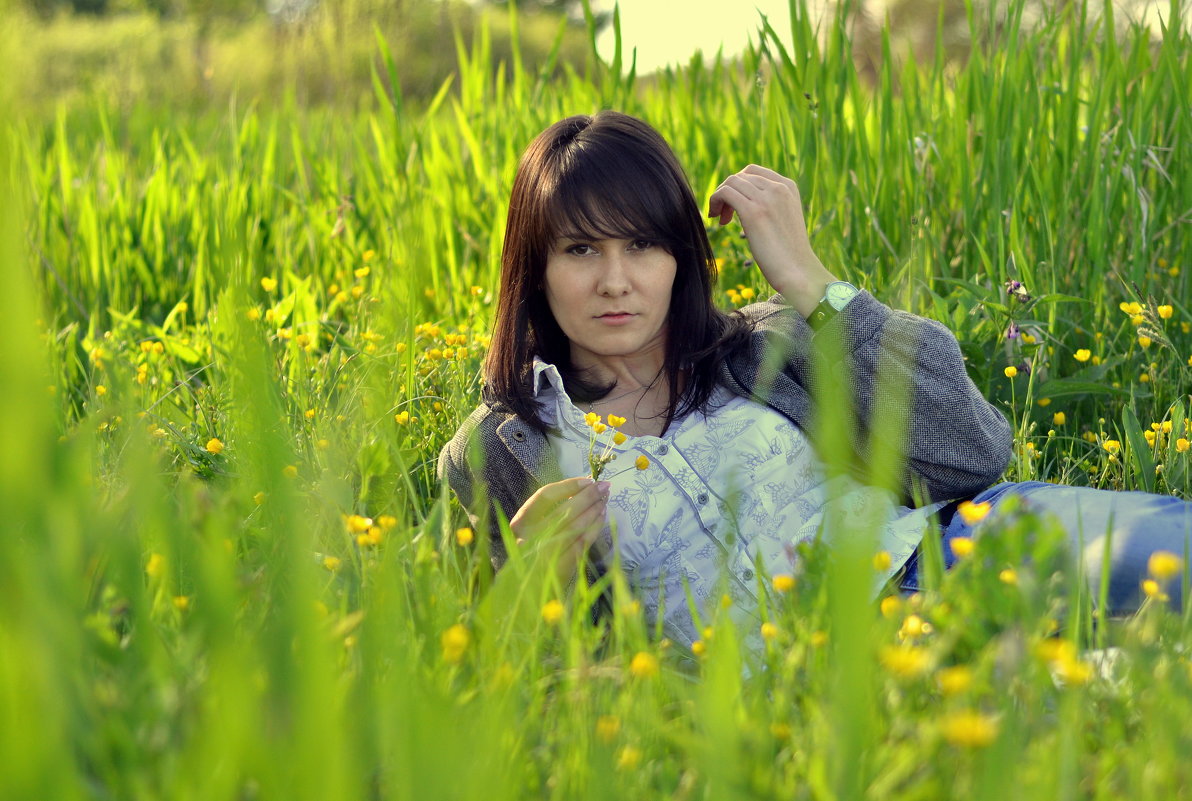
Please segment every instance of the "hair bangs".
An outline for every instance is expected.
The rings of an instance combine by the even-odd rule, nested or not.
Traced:
[[[566,238],[596,240],[645,238],[670,249],[683,240],[681,198],[670,197],[664,182],[644,173],[653,172],[643,163],[627,163],[623,157],[610,165],[594,153],[578,153],[551,191],[541,198],[548,240]]]

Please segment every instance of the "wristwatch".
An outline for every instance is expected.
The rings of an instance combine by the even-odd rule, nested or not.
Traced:
[[[827,285],[824,296],[819,302],[816,308],[808,319],[808,323],[812,328],[817,330],[823,326],[848,304],[860,291],[857,287],[847,281],[835,281]]]

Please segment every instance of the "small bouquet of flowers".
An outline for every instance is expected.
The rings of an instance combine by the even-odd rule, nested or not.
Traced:
[[[591,471],[591,476],[594,481],[599,481],[603,470],[616,456],[612,449],[614,445],[621,445],[627,440],[627,436],[616,429],[625,424],[626,418],[611,414],[607,418],[607,423],[600,415],[590,411],[584,418],[585,423],[591,430],[588,453],[588,459]],[[635,462],[635,467],[639,470],[645,470],[649,465],[649,460],[644,454],[639,456]],[[614,433],[605,439],[600,438],[610,430]]]

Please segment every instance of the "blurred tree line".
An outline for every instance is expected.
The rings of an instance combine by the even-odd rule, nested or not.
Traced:
[[[90,102],[98,95],[119,109],[147,104],[162,108],[217,105],[238,97],[265,103],[282,102],[353,107],[376,102],[371,75],[376,71],[387,81],[390,75],[380,67],[376,38],[379,32],[392,52],[400,87],[386,87],[412,99],[430,98],[457,68],[456,36],[466,44],[485,36],[492,63],[509,62],[513,51],[507,0],[14,0],[21,13],[13,15],[26,64],[17,94],[29,111]],[[854,58],[862,75],[876,81],[882,58],[882,26],[889,19],[894,58],[932,57],[938,39],[946,58],[962,63],[969,54],[969,14],[991,21],[995,33],[1006,4],[987,0],[804,0],[808,13],[817,14],[840,1],[849,3]],[[518,0],[519,44],[524,64],[533,71],[546,62],[558,42],[557,70],[567,63],[583,73],[593,62],[582,0]],[[1061,0],[1028,0],[1024,21],[1025,28],[1070,5]],[[1133,17],[1156,0],[1116,0],[1113,13]],[[603,10],[595,19],[598,28],[610,23],[611,13]],[[1090,15],[1105,7],[1090,2]]]
[[[287,21],[302,19],[319,5],[319,0],[21,0],[27,9],[45,19],[62,11],[99,16],[112,13],[145,11],[164,17],[184,15],[211,16],[221,15],[234,18],[248,18],[261,13],[267,13]],[[375,18],[402,14],[412,5],[431,0],[348,0],[337,3],[333,1],[329,6],[340,5],[350,6]],[[523,11],[563,14],[577,20],[582,19],[582,0],[521,0],[516,4]],[[492,5],[505,6],[508,0],[490,0]]]
[[[237,97],[265,103],[293,101],[301,105],[357,106],[374,102],[373,71],[389,81],[376,45],[378,33],[386,42],[396,63],[401,95],[414,99],[432,96],[457,67],[456,36],[467,46],[485,36],[493,63],[509,62],[513,52],[507,0],[109,0],[15,0],[22,12],[9,22],[24,27],[17,35],[26,44],[25,86],[18,89],[27,110],[48,109],[61,102],[86,104],[97,95],[121,109],[147,103],[156,107],[215,106]],[[520,52],[527,69],[538,70],[558,44],[557,70],[566,62],[582,70],[592,57],[582,0],[518,0]],[[608,12],[593,15],[598,29],[611,20]]]

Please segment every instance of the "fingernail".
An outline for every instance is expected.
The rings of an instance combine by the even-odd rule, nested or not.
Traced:
[[[585,487],[590,486],[594,483],[593,479],[589,478],[581,478],[578,482],[580,486]]]
[[[607,481],[599,481],[597,485],[598,490],[603,493],[607,493],[611,487],[611,483]]]

